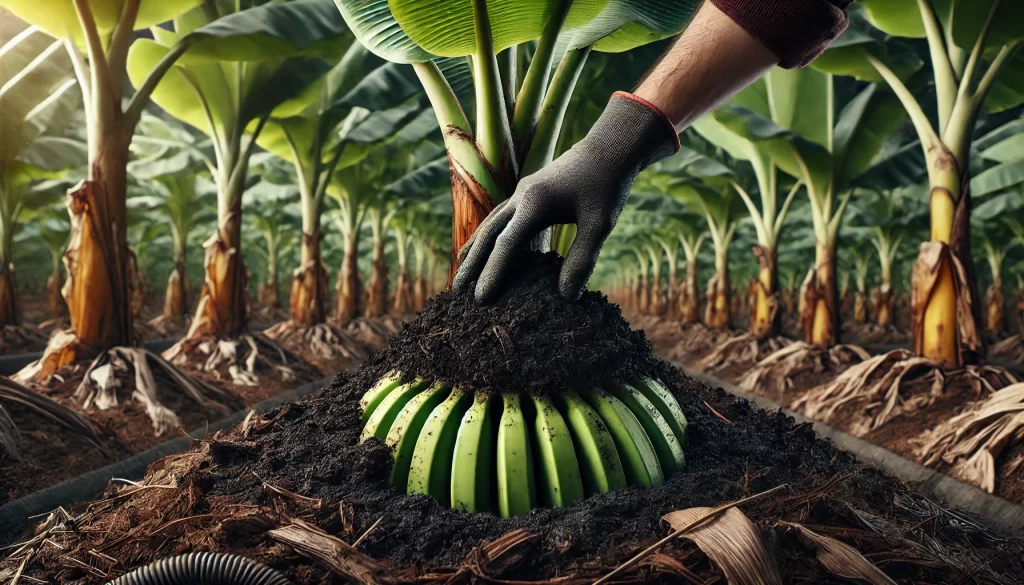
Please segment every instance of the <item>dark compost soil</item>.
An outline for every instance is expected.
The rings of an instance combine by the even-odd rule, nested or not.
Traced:
[[[642,333],[629,330],[616,307],[590,292],[577,304],[558,299],[554,284],[556,263],[546,258],[524,270],[529,273],[497,304],[479,308],[468,293],[443,293],[429,303],[421,318],[405,327],[388,350],[372,357],[357,373],[340,375],[329,388],[296,404],[287,405],[200,444],[193,452],[163,459],[152,466],[143,487],[110,487],[107,499],[93,504],[78,520],[43,535],[59,546],[44,545],[42,535],[25,567],[26,576],[62,583],[99,583],[143,562],[191,550],[221,550],[242,553],[285,571],[297,584],[350,582],[321,562],[300,556],[271,530],[310,525],[346,543],[363,534],[357,549],[338,544],[330,558],[335,571],[362,572],[362,582],[447,582],[467,583],[471,580],[566,578],[559,583],[590,582],[664,534],[663,513],[696,506],[715,506],[783,484],[786,489],[742,507],[766,536],[786,583],[849,583],[830,574],[779,521],[798,522],[852,545],[901,583],[1017,583],[1024,566],[1024,542],[1002,539],[968,519],[946,512],[888,476],[858,464],[785,416],[756,410],[748,402],[698,383],[653,357]],[[567,508],[541,509],[505,521],[491,514],[466,514],[443,507],[429,496],[406,496],[386,486],[391,453],[376,439],[360,445],[359,398],[386,370],[394,369],[477,388],[554,391],[631,373],[657,375],[674,391],[688,419],[687,467],[654,491],[633,487],[585,499]],[[625,576],[624,582],[706,582],[722,575],[691,542],[678,540]],[[479,547],[519,529],[532,534],[497,562],[480,553]],[[22,565],[24,554],[0,564],[0,577]]]

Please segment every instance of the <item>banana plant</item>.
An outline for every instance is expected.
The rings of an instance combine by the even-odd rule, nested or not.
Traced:
[[[128,171],[134,181],[139,184],[140,194],[129,197],[128,208],[144,212],[148,222],[166,228],[170,233],[172,252],[172,265],[167,281],[161,323],[183,323],[190,311],[191,286],[188,275],[189,258],[188,250],[192,235],[199,226],[208,224],[215,219],[216,197],[216,186],[202,175],[215,166],[204,151],[205,144],[185,128],[152,116],[144,116],[139,126],[141,133],[133,142],[133,150],[138,158],[129,164]]]
[[[815,265],[808,274],[805,290],[807,311],[801,318],[804,342],[822,348],[834,346],[838,342],[839,322],[836,259],[836,243],[845,208],[855,191],[858,179],[874,165],[890,165],[904,153],[890,153],[889,160],[875,160],[886,144],[902,126],[906,116],[894,95],[878,85],[869,85],[842,105],[832,76],[812,69],[794,70],[774,69],[762,80],[739,94],[730,104],[712,114],[716,121],[748,140],[759,143],[773,163],[804,186],[808,194],[816,246]]]
[[[877,260],[878,284],[871,294],[871,310],[875,323],[881,327],[892,327],[895,308],[895,296],[893,272],[894,264],[903,251],[901,244],[905,239],[917,236],[915,228],[925,220],[927,211],[920,203],[921,191],[927,187],[920,185],[910,185],[905,187],[884,192],[874,191],[867,192],[851,204],[847,222],[852,234],[861,236],[875,249]]]
[[[60,42],[36,28],[11,19],[4,26],[0,40],[0,124],[0,219],[0,325],[17,325],[20,319],[14,260],[14,240],[26,208],[38,207],[54,197],[56,191],[44,185],[40,190],[37,181],[74,166],[82,166],[85,161],[85,146],[74,139],[47,135],[52,131],[69,124],[80,99],[70,64]]]
[[[500,202],[512,195],[519,180],[546,165],[553,158],[566,107],[591,50],[619,52],[679,33],[700,3],[691,1],[642,2],[637,0],[604,0],[581,2],[566,0],[532,0],[527,4],[510,0],[480,0],[446,4],[444,10],[427,9],[422,0],[334,0],[359,41],[377,55],[395,63],[411,63],[426,92],[441,127],[450,158],[453,209],[452,272],[457,268],[457,253],[486,215]],[[471,110],[468,96],[460,100],[458,87],[471,78],[476,122],[472,125],[465,112]],[[522,68],[518,61],[525,58],[525,42],[537,41],[529,65]],[[471,76],[464,66],[461,57],[471,57]],[[526,68],[520,83],[517,71]]]
[[[146,87],[146,73],[173,55],[175,48],[197,36],[204,40],[193,43],[188,57],[175,62],[153,89],[152,100],[173,117],[205,133],[212,142],[215,158],[214,178],[218,188],[218,228],[205,245],[204,283],[187,339],[196,339],[203,336],[231,337],[243,334],[246,324],[246,276],[242,251],[242,194],[245,189],[250,159],[262,132],[276,107],[302,94],[329,70],[328,62],[340,58],[349,38],[343,22],[327,2],[312,0],[264,4],[250,0],[234,3],[206,3],[174,18],[171,27],[152,27],[153,39],[142,39],[133,44],[128,54],[128,75],[136,87]]]
[[[1024,102],[1024,92],[1017,81],[1024,70],[1024,55],[1018,50],[1024,31],[1019,24],[1024,15],[1024,3],[1002,0],[867,0],[861,3],[864,12],[852,11],[851,26],[813,66],[817,68],[866,81],[885,83],[890,87],[913,124],[926,164],[929,188],[930,226],[929,242],[920,249],[913,287],[913,325],[914,353],[942,366],[956,368],[985,354],[984,341],[979,332],[980,306],[976,294],[970,248],[970,194],[966,191],[975,122],[986,112],[999,112]],[[926,39],[933,81],[926,93],[915,95],[912,73],[916,56],[898,41],[884,36]],[[934,101],[935,113],[931,116],[924,108]]]
[[[299,195],[293,185],[279,184],[264,180],[246,190],[243,196],[243,208],[261,210],[256,214],[247,214],[247,225],[243,232],[255,241],[253,248],[259,255],[263,265],[263,279],[257,284],[257,297],[263,308],[273,310],[282,308],[280,293],[280,268],[289,248],[298,241],[293,226],[301,221],[298,202]]]
[[[340,165],[347,166],[352,158],[360,155],[367,144],[391,135],[411,117],[423,113],[416,103],[402,105],[412,96],[421,91],[410,69],[389,63],[370,53],[349,34],[345,34],[347,47],[335,66],[300,95],[279,105],[272,113],[258,141],[260,145],[292,162],[297,175],[303,213],[302,260],[299,268],[292,276],[290,311],[294,320],[307,326],[323,323],[327,315],[327,272],[322,259],[320,218],[330,178]],[[371,110],[391,110],[374,117]]]
[[[991,282],[986,292],[985,303],[985,329],[990,338],[996,338],[1006,331],[1003,266],[1015,247],[1024,244],[1024,226],[1018,218],[1024,209],[1024,196],[1018,189],[1011,189],[990,197],[975,208],[972,217],[980,235],[982,251],[990,272]]]
[[[72,236],[65,259],[68,270],[65,297],[70,311],[72,334],[53,338],[45,365],[37,371],[36,378],[48,378],[56,368],[89,354],[132,343],[134,336],[129,298],[125,171],[132,135],[155,83],[187,48],[187,42],[175,47],[162,61],[146,72],[147,80],[127,103],[122,103],[128,49],[135,39],[134,32],[167,20],[197,5],[200,0],[129,0],[111,3],[92,0],[56,0],[45,2],[25,0],[1,0],[0,5],[39,29],[63,42],[71,61],[83,98],[88,136],[88,177],[68,198],[68,208],[72,221]]]
[[[751,333],[760,340],[779,335],[781,324],[780,300],[778,296],[777,251],[784,221],[791,205],[802,184],[798,181],[789,187],[780,179],[778,169],[765,142],[748,139],[744,132],[735,131],[720,123],[713,114],[702,117],[694,125],[695,130],[711,143],[721,148],[734,159],[748,162],[753,172],[752,182],[748,173],[737,173],[732,185],[744,202],[755,230],[757,242],[753,249],[758,266]],[[734,105],[756,107],[761,105],[760,95],[784,90],[776,87],[778,74],[770,74],[756,82],[757,86],[742,92],[731,101]],[[773,121],[790,120],[794,115],[795,102],[774,100],[766,113]]]
[[[714,274],[707,284],[704,323],[712,329],[729,329],[732,323],[729,276],[729,248],[744,213],[734,174],[729,167],[692,149],[683,147],[678,154],[655,165],[643,173],[637,180],[642,189],[645,184],[687,205],[700,210],[707,224],[714,247]]]

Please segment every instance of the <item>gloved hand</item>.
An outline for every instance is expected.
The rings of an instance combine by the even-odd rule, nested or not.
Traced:
[[[574,300],[581,295],[595,267],[600,250],[615,224],[625,204],[637,174],[650,165],[679,151],[678,135],[669,120],[653,105],[627,92],[616,92],[588,135],[548,166],[521,180],[513,196],[495,207],[459,253],[461,264],[452,283],[452,289],[462,289],[477,279],[475,295],[478,302],[485,302],[497,296],[505,273],[517,254],[524,250],[538,233],[554,224],[577,224],[577,233],[560,273],[559,290],[563,297]]]

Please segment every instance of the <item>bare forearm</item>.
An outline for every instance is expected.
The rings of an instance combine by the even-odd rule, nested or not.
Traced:
[[[636,90],[635,95],[657,106],[679,131],[763,75],[779,61],[778,57],[710,2],[705,2],[688,27]]]
[[[852,0],[707,0],[695,16],[692,23],[638,88],[635,95],[657,106],[679,131],[754,81],[777,64],[785,68],[805,66],[825,49],[848,25],[845,9]]]

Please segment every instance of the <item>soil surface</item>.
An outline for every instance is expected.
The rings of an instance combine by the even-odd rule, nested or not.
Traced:
[[[479,308],[468,293],[442,294],[428,304],[419,320],[407,324],[390,349],[375,356],[356,373],[340,375],[329,388],[298,403],[284,406],[199,445],[192,452],[166,458],[152,465],[144,487],[113,487],[76,522],[39,537],[24,571],[30,577],[68,584],[99,583],[139,564],[186,551],[215,550],[242,553],[282,570],[299,585],[348,582],[338,571],[397,582],[465,582],[474,579],[539,580],[561,578],[560,583],[589,583],[667,533],[660,518],[668,512],[698,506],[715,506],[782,485],[786,488],[741,507],[760,529],[787,583],[850,583],[830,573],[781,521],[799,523],[853,546],[902,584],[1018,583],[1024,567],[1024,542],[1002,539],[968,519],[946,512],[890,477],[855,463],[852,457],[815,438],[808,425],[794,426],[788,417],[757,410],[746,401],[694,381],[653,356],[642,332],[631,331],[616,307],[590,292],[577,305],[594,313],[588,316],[556,296],[557,263],[546,257],[522,270],[536,280],[523,279],[498,303]],[[541,509],[506,521],[487,513],[469,514],[447,509],[428,496],[408,496],[386,486],[392,453],[380,440],[357,443],[361,427],[358,400],[389,368],[477,388],[549,391],[615,376],[637,373],[657,376],[673,390],[689,422],[686,468],[652,491],[633,487],[587,498],[567,508]],[[677,540],[624,576],[629,582],[723,582],[723,575],[691,541]],[[281,529],[304,532],[326,552],[318,562],[280,542]],[[0,563],[0,578],[21,566],[24,556]],[[509,549],[485,545],[503,537],[517,543]],[[60,546],[44,546],[44,537]]]
[[[93,469],[113,462],[116,458],[112,453],[122,453],[128,450],[112,433],[100,430],[100,437],[111,452],[105,453],[90,445],[77,434],[22,406],[12,403],[3,405],[21,433],[21,451],[22,461],[0,458],[0,506],[4,504]]]

